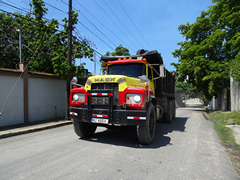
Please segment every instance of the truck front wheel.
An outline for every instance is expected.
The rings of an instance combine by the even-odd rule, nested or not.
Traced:
[[[97,126],[87,123],[83,122],[78,122],[80,121],[73,120],[73,124],[75,133],[80,137],[82,137],[82,138],[91,136],[95,133]]]
[[[156,116],[153,104],[151,103],[150,102],[149,107],[147,113],[146,121],[145,125],[138,125],[137,128],[137,133],[138,139],[141,144],[146,144],[148,145],[152,143],[154,138],[156,125]]]

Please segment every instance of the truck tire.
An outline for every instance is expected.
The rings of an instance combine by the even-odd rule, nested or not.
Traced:
[[[172,100],[172,109],[173,107],[172,111],[173,115],[172,116],[173,122],[175,120],[176,112],[176,105],[175,100]]]
[[[173,107],[172,102],[173,101],[169,100],[167,102],[167,111],[168,112],[164,113],[164,115],[163,119],[165,123],[172,123],[173,119]]]
[[[138,125],[137,128],[137,133],[138,139],[141,144],[146,144],[148,145],[152,143],[154,138],[156,125],[156,116],[153,104],[151,103],[150,102],[149,107],[147,113],[146,121],[145,125]]]
[[[83,122],[78,122],[80,121],[73,120],[73,124],[75,133],[80,137],[82,137],[82,138],[91,136],[95,133],[97,126],[87,123]]]

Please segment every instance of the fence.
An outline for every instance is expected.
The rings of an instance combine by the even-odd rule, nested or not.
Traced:
[[[30,123],[38,121],[65,118],[66,110],[66,81],[61,79],[57,76],[53,74],[42,73],[36,72],[28,72],[27,67],[25,71],[22,75],[23,69],[24,69],[26,64],[22,63],[20,65],[20,70],[17,70],[0,68],[0,111],[4,105],[2,113],[0,117],[0,127],[19,124]],[[5,101],[10,91],[16,82],[18,83],[16,85],[13,89],[5,104]],[[21,78],[18,77],[22,74]]]
[[[231,77],[230,81],[231,97],[231,111],[240,111],[240,82],[239,82]]]

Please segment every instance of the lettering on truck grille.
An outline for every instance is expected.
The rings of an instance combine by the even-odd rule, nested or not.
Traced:
[[[114,82],[115,80],[115,78],[104,78],[106,79],[102,78],[95,78],[95,82],[105,82],[103,81],[108,82],[112,82],[110,81]]]

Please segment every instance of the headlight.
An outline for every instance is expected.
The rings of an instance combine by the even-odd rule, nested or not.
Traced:
[[[73,96],[73,100],[76,101],[85,101],[85,94],[83,93],[75,93]]]
[[[139,95],[135,95],[134,97],[134,101],[137,103],[141,102],[141,96]]]
[[[142,98],[141,95],[142,94],[126,94],[126,102],[129,103],[140,103]]]

